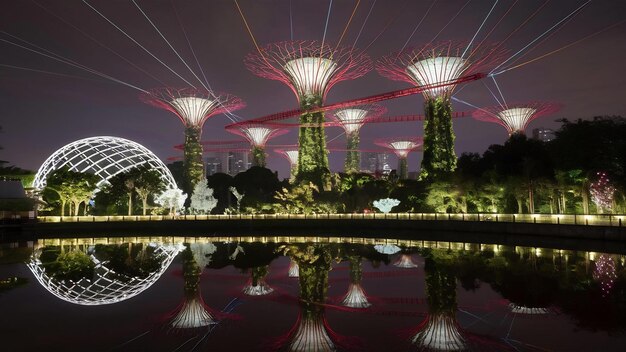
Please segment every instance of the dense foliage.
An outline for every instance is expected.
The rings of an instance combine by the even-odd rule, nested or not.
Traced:
[[[457,161],[454,149],[454,143],[455,137],[452,126],[452,109],[450,99],[446,97],[437,97],[439,98],[430,99],[425,102],[424,140],[423,155],[420,174],[420,178],[432,180],[437,179],[455,170]]]
[[[299,137],[298,141],[299,149],[297,177],[297,181],[305,183],[313,183],[319,187],[327,190],[330,186],[330,173],[326,143],[325,132],[323,126],[325,116],[323,112],[309,112],[307,111],[321,106],[322,102],[322,98],[318,96],[303,96],[300,98],[301,108],[304,112],[300,117]]]

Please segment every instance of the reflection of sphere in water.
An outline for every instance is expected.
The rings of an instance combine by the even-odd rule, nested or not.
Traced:
[[[158,265],[155,271],[150,272],[144,277],[131,276],[127,274],[116,272],[107,267],[107,261],[100,262],[92,253],[89,257],[94,264],[93,277],[89,278],[83,277],[77,280],[55,278],[47,273],[40,258],[42,251],[37,250],[27,265],[37,280],[44,288],[57,297],[67,302],[82,305],[101,305],[117,303],[131,298],[143,292],[156,282],[167,269],[175,257],[184,247],[179,244],[174,245],[156,244],[152,243],[148,246],[152,247],[155,261]]]

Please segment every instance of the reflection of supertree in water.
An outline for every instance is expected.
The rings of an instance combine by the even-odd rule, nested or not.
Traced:
[[[218,322],[205,304],[202,298],[199,285],[200,280],[200,276],[204,267],[199,265],[195,258],[200,251],[193,252],[191,246],[187,246],[182,255],[183,259],[184,295],[184,301],[172,318],[169,323],[172,328],[179,329],[188,329],[204,327]]]
[[[293,245],[286,247],[285,252],[299,265],[300,301],[299,305],[301,310],[297,323],[284,338],[280,339],[278,349],[286,351],[336,351],[335,341],[339,338],[328,326],[324,314],[324,304],[327,296],[328,282],[328,274],[331,268],[332,256],[328,245],[313,245],[299,246]]]
[[[251,273],[251,278],[243,289],[243,293],[250,296],[260,296],[269,294],[275,291],[265,282],[265,278],[267,275],[269,266],[265,265],[266,266],[261,266],[252,268]]]
[[[288,272],[288,276],[294,278],[298,278],[299,276],[299,266],[297,262],[293,260],[290,260],[290,262]]]
[[[360,256],[349,256],[350,270],[350,278],[351,280],[348,291],[344,297],[341,304],[348,307],[355,308],[367,308],[371,306],[364,290],[361,285],[362,273],[361,260]]]
[[[416,334],[412,337],[411,342],[418,347],[419,350],[452,351],[460,351],[464,350],[468,347],[462,330],[456,319],[457,302],[456,301],[456,279],[450,265],[439,263],[431,256],[427,256],[425,268],[426,278],[426,288],[428,307],[428,313],[424,321],[418,326]]]
[[[413,260],[410,254],[401,254],[399,258],[395,261],[393,265],[400,268],[417,268],[418,266]]]
[[[592,276],[594,280],[600,283],[601,291],[603,297],[607,297],[610,293],[614,285],[615,280],[617,279],[615,262],[611,257],[603,253],[595,262],[595,268],[593,272]]]

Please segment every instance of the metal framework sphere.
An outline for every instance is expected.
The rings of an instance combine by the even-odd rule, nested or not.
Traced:
[[[156,249],[154,251],[156,259],[160,264],[159,268],[144,278],[138,277],[131,277],[125,274],[115,272],[107,267],[107,262],[100,262],[93,254],[89,257],[95,265],[94,276],[90,278],[82,278],[78,281],[66,280],[59,280],[48,275],[40,259],[41,250],[36,251],[27,266],[37,280],[45,289],[58,298],[73,304],[94,306],[118,303],[136,296],[143,292],[154,284],[163,274],[177,255],[184,247],[179,244],[162,244],[153,243],[148,244]]]
[[[100,136],[82,139],[68,144],[53,153],[42,165],[35,176],[33,187],[40,190],[45,187],[47,178],[53,171],[67,166],[72,171],[93,173],[101,178],[96,187],[100,188],[110,178],[133,168],[141,166],[147,166],[159,172],[166,186],[170,188],[177,188],[176,183],[171,173],[164,163],[152,152],[140,144],[123,138],[106,136]]]

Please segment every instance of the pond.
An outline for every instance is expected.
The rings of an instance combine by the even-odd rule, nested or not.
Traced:
[[[623,351],[626,344],[626,255],[575,250],[469,243],[352,238],[284,237],[102,237],[88,238],[42,239],[29,243],[4,244],[0,253],[0,291],[2,351],[335,351]]]

